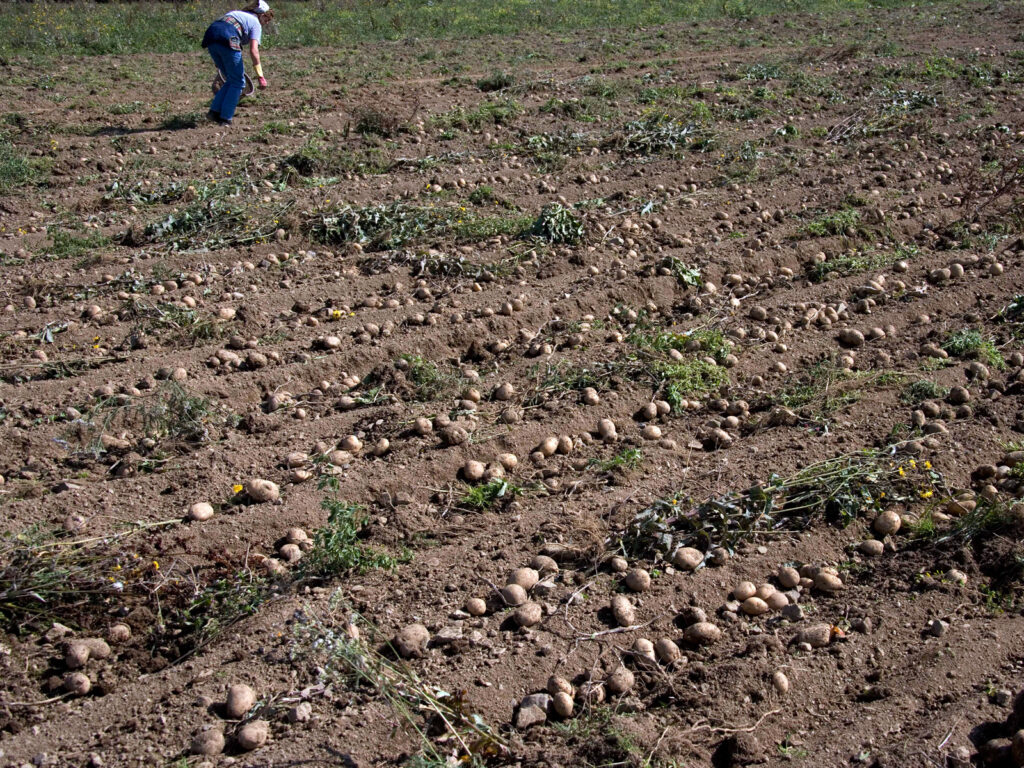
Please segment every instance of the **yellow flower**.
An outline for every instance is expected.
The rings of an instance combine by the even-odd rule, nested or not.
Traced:
[[[900,477],[904,477],[905,476],[905,472],[903,467],[898,468],[898,473]]]
[[[232,490],[234,494],[241,493],[243,490],[243,485],[239,484],[235,484],[232,486]]]
[[[151,562],[155,570],[159,570],[160,567],[158,561],[155,560]]]
[[[931,469],[932,467],[931,462],[926,460],[924,463],[925,470],[926,469]]]
[[[933,491],[929,489],[929,490],[924,491],[920,492],[920,495],[922,499],[927,499],[932,497],[933,495]]]

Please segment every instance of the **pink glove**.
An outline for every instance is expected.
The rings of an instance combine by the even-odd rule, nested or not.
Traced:
[[[258,78],[258,81],[260,89],[266,89],[268,85],[266,78],[262,76]]]

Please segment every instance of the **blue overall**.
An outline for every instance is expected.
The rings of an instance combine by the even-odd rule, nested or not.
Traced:
[[[244,69],[241,45],[241,31],[226,20],[218,20],[211,24],[204,35],[203,47],[207,49],[215,65],[224,76],[225,82],[215,95],[210,106],[212,112],[220,115],[222,120],[228,121],[232,119],[244,88]]]

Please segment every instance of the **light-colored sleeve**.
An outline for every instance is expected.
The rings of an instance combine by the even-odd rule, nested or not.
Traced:
[[[260,23],[256,21],[251,32],[251,39],[258,43],[261,43],[262,27]]]

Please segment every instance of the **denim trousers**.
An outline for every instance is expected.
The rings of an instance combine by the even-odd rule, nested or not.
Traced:
[[[225,77],[225,82],[213,99],[210,110],[220,115],[222,119],[228,120],[232,119],[244,88],[244,68],[241,50],[233,50],[229,45],[221,43],[211,43],[207,49],[216,66]]]

